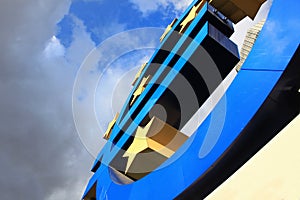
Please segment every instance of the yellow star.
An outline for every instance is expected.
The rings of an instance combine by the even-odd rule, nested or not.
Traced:
[[[195,18],[200,10],[203,6],[206,1],[207,0],[202,0],[197,6],[193,6],[193,7],[186,18],[183,21],[180,25],[181,25],[181,29],[180,29],[179,33],[183,34],[190,24]]]
[[[165,37],[172,28],[175,23],[176,23],[178,19],[176,18],[170,23],[172,24],[169,24],[160,38],[160,42],[162,42]]]
[[[126,164],[125,174],[127,173],[130,167],[133,163],[137,155],[145,150],[149,148],[153,151],[158,153],[167,158],[170,158],[179,147],[186,141],[188,137],[171,126],[157,118],[153,117],[148,123],[145,127],[138,126],[133,142],[124,154],[123,157],[128,157],[127,166]],[[155,154],[152,155],[155,156]]]
[[[137,81],[145,67],[148,63],[144,63],[139,70],[135,77],[133,83],[132,81],[132,86],[134,86],[134,85]]]
[[[149,74],[145,79],[145,76],[142,80],[140,84],[136,90],[133,95],[133,98],[130,104],[131,107],[132,105],[136,100],[138,97],[139,96],[140,96],[145,89],[145,88],[149,81],[151,76]]]
[[[104,139],[108,140],[110,137],[113,127],[114,126],[119,115],[119,113],[116,113],[115,117],[114,118],[109,124],[107,129],[103,137]]]
[[[147,126],[144,128],[138,126],[136,133],[136,134],[132,143],[123,156],[124,157],[128,157],[128,159],[126,167],[125,174],[127,173],[129,168],[132,164],[137,154],[148,148],[147,138],[146,137],[148,130]]]

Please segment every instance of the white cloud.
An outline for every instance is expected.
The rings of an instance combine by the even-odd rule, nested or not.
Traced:
[[[45,49],[44,48],[44,53],[47,58],[55,57],[59,57],[64,55],[65,51],[65,50],[64,46],[60,43],[59,39],[57,39],[54,35],[49,41]]]
[[[108,38],[90,53],[82,65],[78,73],[74,89],[73,100],[74,116],[77,130],[78,130],[81,140],[91,154],[96,157],[99,151],[104,146],[105,140],[96,140],[94,139],[105,132],[108,123],[111,121],[115,112],[120,112],[121,107],[127,96],[131,88],[130,84],[135,74],[131,69],[141,65],[144,60],[150,56],[149,48],[153,50],[153,48],[158,46],[160,37],[163,31],[161,28],[142,28],[123,32]]]
[[[116,19],[111,19],[107,21],[109,21],[109,24],[102,26],[95,27],[90,31],[97,36],[100,41],[101,41],[113,35],[121,32],[125,30],[126,28],[126,24],[123,24],[116,21]]]
[[[148,15],[149,13],[154,12],[160,9],[166,9],[172,6],[175,8],[174,13],[178,14],[183,12],[188,6],[192,1],[193,0],[150,0],[152,1],[146,0],[128,0],[136,6],[136,8],[140,10],[144,15]]]
[[[104,0],[102,0],[82,0],[85,2],[100,2]]]
[[[95,43],[92,41],[90,33],[87,32],[85,26],[81,20],[74,16],[72,16],[74,23],[75,23],[73,33],[73,39],[70,47],[67,49],[66,54],[66,59],[68,60],[69,64],[73,66],[74,67],[79,68],[84,59],[93,48],[95,48]]]
[[[132,53],[128,53],[129,55],[124,58],[120,58],[116,61],[110,64],[109,68],[103,73],[99,81],[97,90],[96,95],[96,113],[99,119],[101,128],[105,131],[108,124],[113,117],[116,112],[120,112],[132,88],[131,84],[134,77],[142,64],[147,63],[154,51],[152,50],[140,50]]]

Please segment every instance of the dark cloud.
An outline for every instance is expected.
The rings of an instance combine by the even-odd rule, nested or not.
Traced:
[[[92,163],[93,159],[87,152],[78,137],[73,123],[71,102],[72,98],[72,88],[76,72],[77,66],[73,66],[62,56],[58,56],[55,48],[46,57],[44,50],[56,31],[56,24],[68,10],[70,4],[69,0],[64,1],[54,0],[5,0],[0,2],[0,24],[1,28],[0,37],[1,52],[0,58],[0,166],[1,200],[20,199],[24,200],[59,199],[80,199],[82,193],[89,176],[89,168]]]
[[[91,175],[89,171],[94,159],[86,150],[79,138],[75,129],[72,113],[72,90],[77,70],[83,59],[94,46],[94,42],[91,41],[91,32],[86,30],[84,21],[72,14],[71,35],[67,36],[73,39],[64,47],[57,38],[52,36],[58,33],[57,23],[69,12],[70,0],[5,0],[0,2],[0,24],[1,28],[0,37],[1,52],[0,58],[0,166],[1,200],[20,199],[25,200],[80,199],[86,184]],[[102,31],[122,31],[126,25],[113,23]],[[100,31],[94,30],[99,35],[111,35]],[[133,43],[139,42],[133,39]]]

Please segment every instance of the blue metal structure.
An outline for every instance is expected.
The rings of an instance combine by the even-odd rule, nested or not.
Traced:
[[[114,127],[110,138],[93,165],[94,176],[90,179],[83,198],[93,189],[96,193],[96,199],[174,199],[200,199],[206,196],[236,170],[299,113],[299,102],[300,73],[296,66],[299,61],[299,55],[300,29],[299,24],[300,16],[298,10],[300,2],[293,0],[274,0],[267,20],[253,48],[238,75],[212,112],[222,112],[224,101],[226,105],[226,115],[224,125],[217,142],[209,152],[203,156],[200,151],[205,142],[205,138],[209,128],[219,122],[209,115],[196,131],[178,151],[158,168],[143,178],[130,184],[117,184],[112,179],[109,164],[130,138],[137,126],[144,118],[172,81],[192,55],[210,33],[210,24],[204,21],[200,30],[189,44],[187,48],[169,73],[151,95],[149,99],[131,121],[135,111],[149,92],[165,68],[173,58],[187,39],[188,36],[203,17],[208,9],[208,3],[203,7],[198,15],[188,28],[158,69],[143,93],[130,108],[124,107]],[[278,125],[267,124],[272,121],[263,122],[264,116],[270,104],[268,99],[277,98],[284,104],[285,108],[290,107],[291,111],[281,115]],[[158,52],[163,46],[182,19],[179,19],[152,58],[135,85],[125,104],[129,104],[130,98]],[[238,143],[247,144],[248,138],[250,143],[249,152],[245,149],[245,157],[235,161],[238,154],[230,156],[230,152],[236,152],[233,147],[240,147]],[[291,98],[282,97],[281,88],[289,88]],[[266,131],[268,137],[259,136],[250,138],[254,135],[264,135],[265,126],[273,126],[274,129]],[[183,18],[197,1],[194,1],[181,18]],[[253,123],[261,129],[252,128]],[[224,174],[218,173],[225,169]]]

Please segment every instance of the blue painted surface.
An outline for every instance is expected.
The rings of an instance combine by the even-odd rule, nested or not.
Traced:
[[[178,151],[158,169],[140,180],[128,185],[118,185],[111,181],[107,166],[102,164],[91,179],[87,187],[87,192],[97,180],[97,195],[98,199],[128,199],[132,200],[145,199],[173,199],[191,184],[209,168],[213,164],[235,139],[257,111],[264,101],[278,80],[294,53],[300,42],[299,13],[298,15],[299,2],[292,0],[274,0],[267,22],[244,65],[223,98],[226,96],[226,113],[225,122],[219,138],[216,144],[206,156],[199,158],[199,152],[209,128],[219,122],[212,119],[210,114],[198,129]],[[111,143],[109,140],[102,152],[107,161],[111,159],[117,149],[113,147],[111,153]],[[149,102],[138,115],[136,123],[142,118],[143,112],[147,112],[151,106],[153,102]],[[154,101],[164,89],[163,85],[155,92],[151,98]],[[176,72],[176,69],[173,75],[170,73],[165,79],[166,87]],[[220,102],[212,112],[216,112],[222,110],[222,106]],[[119,141],[118,145],[122,145],[128,136],[125,133],[123,138]],[[182,61],[180,59],[174,68],[179,69]],[[298,22],[290,29],[286,28],[292,25],[286,25],[293,22]],[[193,50],[191,43],[191,48],[185,52],[189,55]],[[272,37],[270,37],[271,26],[275,28],[272,31]],[[275,42],[283,43],[279,48]],[[199,33],[199,43],[201,40],[201,33]],[[274,42],[274,38],[281,39]],[[285,28],[277,30],[280,26]]]
[[[269,17],[258,38],[256,43],[254,45],[253,49],[250,53],[248,58],[252,58],[247,61],[247,64],[242,67],[243,69],[256,70],[284,70],[286,66],[285,64],[289,61],[290,57],[289,52],[294,52],[299,44],[300,32],[300,15],[299,11],[300,5],[300,1],[296,0],[282,1],[281,5],[278,6],[279,0],[275,0],[269,14]],[[260,62],[257,62],[263,60],[264,62],[263,66]]]

